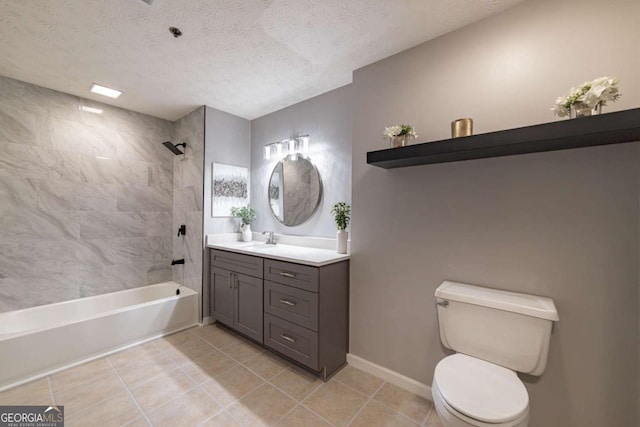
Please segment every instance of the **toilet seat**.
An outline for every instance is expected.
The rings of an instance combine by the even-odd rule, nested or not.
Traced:
[[[433,384],[434,400],[439,399],[442,406],[454,415],[471,425],[483,426],[488,425],[506,425],[511,426],[518,425],[528,417],[529,400],[527,391],[515,372],[501,366],[462,354],[455,354],[440,361],[436,367]]]

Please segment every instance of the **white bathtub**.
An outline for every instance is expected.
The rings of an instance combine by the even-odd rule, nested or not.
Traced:
[[[119,350],[129,346],[198,324],[198,293],[172,281],[128,290],[4,313],[0,313],[0,391],[63,369]],[[175,294],[179,288],[180,295]]]

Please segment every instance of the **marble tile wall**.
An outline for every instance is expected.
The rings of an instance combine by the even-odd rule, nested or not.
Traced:
[[[171,279],[172,238],[177,230],[173,223],[174,155],[160,144],[173,136],[174,123],[102,104],[0,76],[0,312],[13,310],[126,289]],[[176,170],[180,177],[179,182],[192,179],[202,185],[191,170],[180,163]],[[178,205],[190,203],[189,214],[196,201],[192,200],[199,192],[190,193],[179,192]],[[82,103],[104,109],[101,115],[81,111],[78,106]]]
[[[174,122],[173,144],[187,142],[187,147],[184,155],[174,156],[173,180],[173,229],[177,231],[173,234],[173,255],[174,259],[185,258],[185,264],[173,266],[173,280],[191,288],[202,294],[203,264],[203,185],[205,107],[201,107]],[[186,236],[177,236],[178,229],[182,224],[186,225]]]

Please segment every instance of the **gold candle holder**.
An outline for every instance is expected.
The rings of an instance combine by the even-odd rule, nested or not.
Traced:
[[[470,118],[462,118],[451,122],[451,128],[452,138],[467,136],[471,136],[473,133],[473,120]]]

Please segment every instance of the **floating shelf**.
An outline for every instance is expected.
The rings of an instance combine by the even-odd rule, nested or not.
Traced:
[[[367,152],[367,163],[387,169],[420,165],[523,154],[640,141],[640,108],[576,119],[573,119],[465,137],[411,145],[403,147]]]

